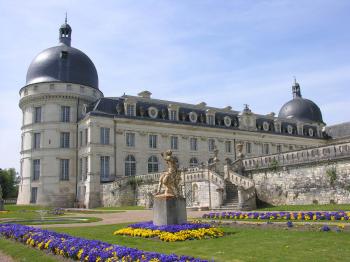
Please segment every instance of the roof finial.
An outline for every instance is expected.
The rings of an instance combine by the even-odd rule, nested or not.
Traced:
[[[293,75],[294,79],[294,83],[292,87],[293,93],[293,98],[301,98],[301,96],[300,85],[297,83],[295,75],[294,77]]]
[[[65,22],[67,25],[67,12],[65,12]]]
[[[297,83],[296,78],[297,77],[293,76],[294,80],[294,85]]]

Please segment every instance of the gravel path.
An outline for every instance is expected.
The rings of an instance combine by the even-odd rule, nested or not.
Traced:
[[[80,213],[76,216],[83,217],[97,217],[102,219],[102,221],[95,222],[89,223],[58,224],[42,225],[36,227],[43,227],[47,228],[52,227],[84,227],[104,225],[123,223],[139,222],[144,221],[148,221],[152,220],[153,216],[153,210],[128,210],[128,211],[116,213],[111,213],[109,212],[97,214],[84,214]],[[188,218],[200,218],[203,214],[209,211],[188,211]]]
[[[1,251],[0,252],[0,262],[15,262],[15,260],[9,256],[5,254]]]

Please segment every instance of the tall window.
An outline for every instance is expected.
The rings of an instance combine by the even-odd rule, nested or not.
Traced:
[[[68,106],[61,106],[61,122],[70,122],[70,107]]]
[[[100,143],[103,144],[109,144],[110,130],[110,128],[106,128],[102,127],[100,129]]]
[[[127,113],[126,111],[127,116],[135,116],[135,105],[133,104],[127,104]]]
[[[252,143],[248,142],[246,144],[246,153],[248,154],[252,153],[252,149],[251,144]]]
[[[170,137],[171,143],[171,149],[174,150],[178,150],[178,137],[176,136],[172,136]]]
[[[39,107],[35,107],[34,110],[34,123],[37,123],[41,122],[41,115],[42,111],[41,109],[43,108]]]
[[[149,135],[149,147],[152,148],[157,148],[157,135]]]
[[[109,178],[109,171],[110,173],[109,168],[110,157],[108,156],[101,156],[100,159],[100,174],[102,179],[106,179]]]
[[[277,149],[276,147],[277,153],[281,153],[282,151],[282,149],[281,145],[277,145]]]
[[[158,172],[158,158],[155,156],[151,156],[150,158],[149,156],[148,163],[148,173],[151,173]]]
[[[88,143],[88,129],[87,127],[84,131],[85,135],[85,145],[89,144]]]
[[[69,159],[60,159],[60,180],[69,180]]]
[[[210,125],[215,125],[215,119],[214,115],[207,115],[207,124]]]
[[[226,153],[231,153],[232,151],[231,141],[225,141],[225,149]]]
[[[79,175],[78,180],[82,180],[83,174],[83,158],[80,158],[79,161]]]
[[[79,146],[81,147],[83,143],[83,132],[81,131],[79,131]]]
[[[178,120],[177,119],[177,111],[175,110],[170,110],[169,115],[169,120],[174,121]]]
[[[40,176],[40,159],[34,159],[33,162],[33,181],[39,180]]]
[[[87,179],[88,169],[88,157],[84,157],[84,161],[85,165],[84,172],[83,180],[86,180]]]
[[[213,139],[208,139],[208,148],[209,152],[213,152],[215,148],[215,140]]]
[[[135,134],[133,133],[126,133],[126,146],[129,147],[135,147]]]
[[[69,148],[70,146],[70,133],[68,132],[61,132],[60,137],[60,147],[63,148]]]
[[[269,154],[269,144],[263,144],[263,154],[266,154],[264,155]]]
[[[40,142],[41,134],[39,133],[34,133],[33,146],[34,149],[39,149],[40,147]]]
[[[198,166],[198,162],[197,158],[193,157],[191,158],[189,163],[191,168],[196,167]]]
[[[37,202],[37,189],[39,188],[35,187],[32,187],[31,190],[31,194],[30,203],[34,203],[33,204]]]
[[[136,161],[134,156],[132,155],[128,155],[125,160],[125,176],[135,176],[136,174]]]
[[[190,138],[190,150],[193,151],[197,151],[198,149],[197,142],[197,138]]]

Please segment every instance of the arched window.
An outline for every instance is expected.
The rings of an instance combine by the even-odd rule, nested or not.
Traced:
[[[191,168],[196,167],[198,166],[198,162],[197,158],[193,157],[190,159],[190,166]]]
[[[135,176],[136,174],[136,161],[134,156],[132,155],[128,155],[125,160],[125,176]]]
[[[150,158],[149,156],[148,163],[148,173],[151,173],[158,172],[158,158],[155,156],[151,156]]]

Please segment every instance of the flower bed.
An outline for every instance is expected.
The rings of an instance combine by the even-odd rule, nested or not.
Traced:
[[[198,223],[188,223],[179,225],[157,226],[151,222],[144,222],[130,225],[126,228],[122,228],[114,232],[114,235],[124,235],[142,237],[148,238],[157,237],[163,241],[171,242],[180,241],[184,241],[190,239],[200,239],[220,237],[224,235],[223,231],[208,224]]]
[[[288,212],[282,211],[284,212],[230,212],[212,213],[204,214],[202,218],[209,219],[247,219],[270,220],[302,220],[306,221],[311,220],[311,221],[326,220],[341,220],[345,221],[349,220],[350,216],[350,212],[339,211],[335,212],[322,212],[318,211],[312,212],[313,211],[305,212]]]
[[[102,262],[122,261],[129,262],[134,261],[143,262],[147,261],[154,262],[170,262],[174,261],[189,262],[204,262],[204,260],[186,256],[180,256],[173,254],[168,255],[154,252],[149,252],[117,245],[113,245],[108,243],[96,240],[90,240],[50,231],[17,224],[0,224],[0,236],[5,237],[42,250],[46,250],[58,255],[81,261]]]

